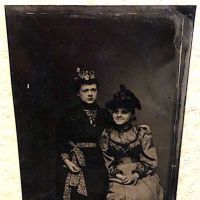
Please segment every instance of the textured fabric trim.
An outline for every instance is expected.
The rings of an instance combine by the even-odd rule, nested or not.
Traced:
[[[66,179],[65,184],[63,196],[63,200],[70,200],[71,198],[71,187],[77,187],[77,192],[82,195],[87,196],[87,190],[86,186],[85,179],[82,169],[77,173],[74,173],[70,171],[69,172]],[[84,167],[86,165],[85,158],[82,151],[81,151],[77,145],[75,145],[71,140],[70,143],[71,144],[73,148],[71,151],[72,155],[72,159],[71,160],[75,165]]]
[[[84,143],[77,143],[76,146],[80,148],[92,148],[95,147],[93,148],[97,147],[97,144],[95,143],[88,143],[82,142]]]

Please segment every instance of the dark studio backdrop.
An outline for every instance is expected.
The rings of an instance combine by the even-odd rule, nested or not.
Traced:
[[[174,156],[180,155],[178,147],[178,154],[174,154],[176,145],[178,132],[175,123],[179,116],[176,111],[177,108],[183,108],[184,102],[184,97],[180,100],[181,95],[178,87],[182,81],[187,82],[187,72],[192,36],[195,8],[194,6],[182,7],[152,7],[132,7],[128,6],[108,7],[48,6],[6,6],[6,14],[13,95],[17,130],[23,199],[25,200],[54,199],[56,183],[56,175],[55,171],[57,155],[55,145],[59,127],[59,122],[64,112],[68,112],[69,108],[78,102],[73,87],[73,78],[75,74],[76,67],[81,64],[95,68],[100,85],[98,98],[98,102],[102,107],[119,88],[121,82],[132,90],[140,100],[142,105],[142,110],[136,113],[137,124],[148,124],[151,128],[159,159],[157,171],[164,189],[166,199],[170,198],[170,188],[176,188],[176,181],[171,185],[170,180],[176,180],[179,156],[174,161]],[[185,86],[182,91],[185,95],[186,90]],[[175,165],[176,171],[172,171]]]

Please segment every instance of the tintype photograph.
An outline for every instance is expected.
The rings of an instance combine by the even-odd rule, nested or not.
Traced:
[[[171,200],[176,199],[176,195],[183,123],[189,64],[196,7],[192,6],[41,6],[25,6],[5,6],[11,77],[18,145],[22,194],[23,200]]]

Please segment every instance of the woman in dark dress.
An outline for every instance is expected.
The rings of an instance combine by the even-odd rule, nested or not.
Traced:
[[[107,168],[109,172],[109,191],[107,195],[107,200],[163,200],[163,193],[158,176],[155,171],[157,166],[157,158],[156,149],[153,143],[151,131],[148,125],[137,125],[133,123],[135,116],[135,109],[141,109],[140,101],[137,98],[131,91],[126,89],[122,84],[120,87],[120,91],[115,94],[113,99],[106,104],[106,107],[112,111],[113,121],[113,125],[109,129],[105,129],[102,136],[101,147],[104,153]]]
[[[96,79],[94,70],[85,70],[78,68],[77,71],[77,78],[76,76],[75,81],[77,96],[81,99],[80,104],[75,107],[68,113],[68,117],[64,119],[63,139],[61,151],[61,157],[65,166],[69,171],[66,178],[63,196],[63,200],[102,200],[106,199],[106,195],[108,187],[108,176],[107,171],[101,150],[99,146],[99,142],[103,129],[109,126],[112,118],[108,112],[97,105],[96,100],[98,88],[98,84]]]

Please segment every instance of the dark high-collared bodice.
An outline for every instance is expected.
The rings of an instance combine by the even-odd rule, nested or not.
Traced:
[[[100,108],[99,106],[95,104],[89,106],[81,104],[81,105],[77,106],[67,113],[66,116],[63,120],[62,129],[62,139],[60,153],[66,153],[70,155],[73,147],[70,143],[71,140],[75,145],[79,144],[84,145],[84,144],[89,145],[89,147],[83,146],[79,146],[79,147],[85,158],[86,164],[82,169],[85,177],[86,183],[87,188],[89,193],[105,193],[107,185],[107,171],[105,167],[105,162],[103,158],[102,152],[99,146],[99,140],[101,136],[104,129],[110,126],[111,121],[111,117],[109,113],[104,109]],[[95,144],[96,146],[90,147],[90,144]]]
[[[100,108],[99,106],[95,104],[91,106],[87,106],[87,105],[82,104],[74,108],[67,114],[68,116],[63,119],[63,131],[62,129],[63,135],[63,139],[62,152],[66,152],[69,153],[71,149],[71,145],[69,145],[69,141],[73,141],[75,144],[78,143],[96,143],[98,147],[94,148],[81,148],[81,149],[84,153],[87,165],[87,166],[92,164],[94,167],[98,167],[98,165],[104,165],[103,157],[100,149],[98,145],[99,144],[99,140],[104,129],[105,128],[109,126],[111,121],[111,117],[109,113],[104,109]],[[91,112],[93,116],[91,117],[86,114],[89,112]]]

